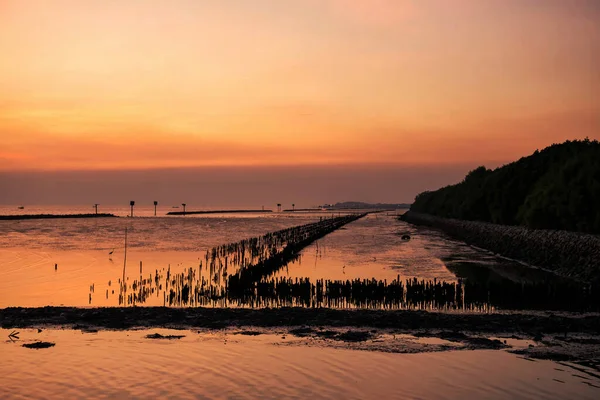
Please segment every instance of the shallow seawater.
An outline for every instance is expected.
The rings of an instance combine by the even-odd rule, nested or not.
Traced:
[[[124,274],[124,232],[128,229],[128,247],[125,274],[130,283],[141,276],[145,279],[170,269],[174,273],[197,267],[209,248],[290,227],[317,221],[326,217],[323,213],[274,213],[267,215],[221,215],[174,217],[160,217],[0,221],[0,307],[60,305],[75,306],[118,306],[119,280]],[[347,280],[352,279],[370,279],[387,280],[412,278],[456,281],[457,277],[480,277],[484,280],[523,277],[523,267],[470,247],[431,229],[416,227],[398,220],[397,213],[380,213],[369,215],[351,223],[317,241],[303,250],[300,259],[279,271],[275,277]],[[164,305],[163,293],[155,293],[143,305]],[[544,271],[528,270],[526,278],[533,278]],[[402,234],[410,234],[411,240],[402,240]]]
[[[434,279],[449,281],[455,281],[459,278],[507,279],[533,281],[555,276],[542,270],[525,267],[518,263],[498,257],[486,251],[469,246],[463,242],[451,238],[440,231],[424,227],[416,226],[399,220],[396,213],[381,213],[368,215],[326,236],[307,247],[303,252],[302,264],[296,264],[279,272],[280,276],[321,278],[328,279],[368,279],[372,278],[393,280],[399,276],[403,278]],[[410,240],[402,240],[404,234],[410,235]]]
[[[90,305],[89,299],[90,285],[95,284],[94,296],[92,305],[118,305],[111,291],[116,287],[118,296],[117,279],[123,275],[125,228],[128,230],[127,266],[126,275],[134,278],[139,277],[140,261],[145,275],[170,266],[175,270],[198,266],[199,261],[208,249],[215,246],[318,220],[316,215],[285,215],[270,216],[226,216],[212,215],[208,217],[161,217],[121,218],[0,221],[0,307],[15,306],[71,305],[78,306]],[[105,297],[109,289],[109,299]]]
[[[381,351],[357,351],[349,343],[347,348],[332,348],[274,331],[256,336],[239,335],[229,330],[214,332],[154,329],[149,330],[84,332],[73,330],[28,330],[21,330],[17,341],[6,340],[0,343],[2,358],[0,365],[0,398],[198,398],[213,399],[236,398],[393,399],[453,399],[457,398],[474,399],[596,399],[600,393],[600,380],[568,366],[549,361],[528,360],[501,350],[422,352],[403,354]],[[29,349],[21,346],[36,340],[54,342],[54,347],[43,349]],[[147,334],[184,335],[179,339],[147,339]],[[5,339],[10,331],[0,329],[0,335]]]

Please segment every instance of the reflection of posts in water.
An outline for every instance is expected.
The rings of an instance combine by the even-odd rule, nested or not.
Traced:
[[[239,307],[280,307],[285,306],[342,308],[444,310],[465,310],[489,312],[497,308],[508,309],[541,309],[581,311],[599,311],[599,295],[588,286],[578,286],[571,283],[559,286],[549,286],[543,283],[517,283],[509,281],[500,283],[488,284],[464,281],[450,282],[412,278],[403,281],[399,276],[392,281],[371,279],[337,280],[318,279],[314,283],[308,278],[271,278],[253,282],[241,282],[232,276],[219,286],[211,279],[200,278],[192,267],[184,272],[176,274],[170,274],[163,293],[164,305],[175,306],[202,306],[225,307],[229,304]],[[142,280],[140,289],[132,295],[132,300],[143,304],[152,284],[152,280]]]

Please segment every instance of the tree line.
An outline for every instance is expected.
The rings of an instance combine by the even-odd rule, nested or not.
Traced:
[[[444,187],[435,191],[428,191],[418,194],[410,210],[448,218],[490,222],[498,224],[519,225],[537,229],[557,229],[600,234],[600,142],[587,139],[552,145],[519,160],[493,170],[481,166],[469,172],[460,183]]]

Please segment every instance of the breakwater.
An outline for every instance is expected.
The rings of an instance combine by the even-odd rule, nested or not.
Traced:
[[[97,218],[116,217],[116,215],[107,213],[101,213],[97,214],[35,214],[13,215],[0,215],[0,220],[20,220],[43,219],[57,219],[68,218],[72,219],[87,218]]]
[[[193,211],[172,211],[167,213],[166,215],[182,215],[203,214],[222,214],[245,213],[272,213],[272,210],[268,209],[266,210],[260,209],[262,210],[215,210]]]
[[[517,226],[500,225],[482,222],[443,218],[425,214],[409,211],[400,217],[404,221],[418,225],[424,225],[439,229],[453,237],[501,255],[552,271],[563,276],[587,282],[600,283],[600,236],[566,231],[548,230],[538,230]]]

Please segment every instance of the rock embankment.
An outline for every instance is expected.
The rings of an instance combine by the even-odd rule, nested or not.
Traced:
[[[400,218],[404,221],[418,225],[424,225],[440,229],[449,235],[473,245],[489,250],[495,253],[531,264],[554,272],[560,275],[588,282],[600,283],[600,236],[566,231],[548,230],[538,230],[517,226],[500,225],[482,222],[443,218],[415,212],[409,211]]]

